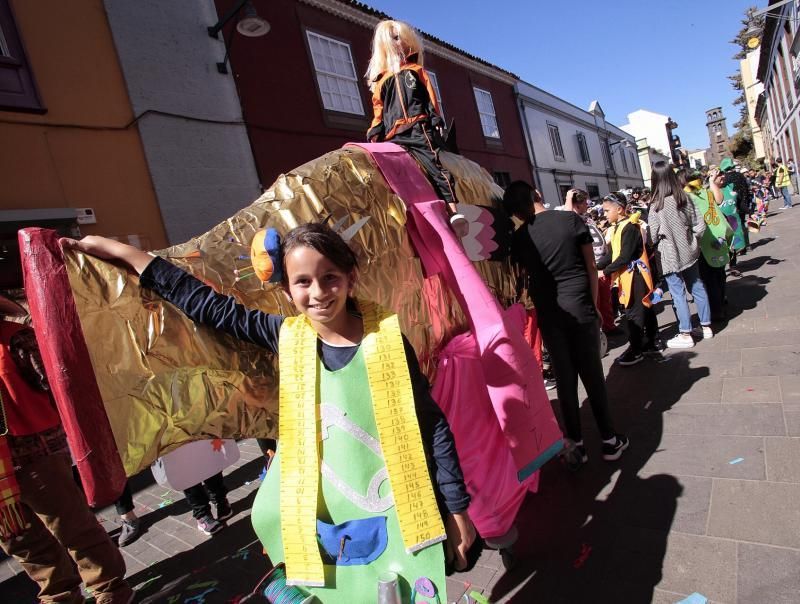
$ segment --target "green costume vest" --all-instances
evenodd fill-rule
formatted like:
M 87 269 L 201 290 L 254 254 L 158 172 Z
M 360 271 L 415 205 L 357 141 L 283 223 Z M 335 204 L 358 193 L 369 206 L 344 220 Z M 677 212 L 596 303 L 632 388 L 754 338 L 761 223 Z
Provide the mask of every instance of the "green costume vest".
M 739 251 L 745 247 L 745 242 L 743 226 L 737 212 L 736 201 L 736 195 L 733 188 L 733 184 L 730 184 L 722 189 L 723 195 L 723 201 L 719 208 L 726 217 L 733 232 L 733 237 L 730 248 L 734 251 Z
M 733 238 L 733 231 L 726 216 L 722 214 L 721 208 L 715 203 L 712 191 L 701 188 L 697 190 L 686 191 L 706 223 L 707 227 L 700 242 L 701 251 L 707 263 L 713 267 L 722 267 L 728 264 L 730 259 L 729 246 Z
M 320 473 L 320 485 L 317 509 L 318 535 L 325 573 L 325 587 L 302 587 L 324 603 L 350 604 L 377 601 L 378 577 L 384 571 L 396 572 L 399 577 L 403 602 L 410 602 L 412 588 L 417 579 L 426 577 L 434 583 L 442 602 L 446 599 L 443 545 L 439 542 L 413 554 L 406 554 L 379 439 L 362 348 L 347 365 L 336 371 L 328 371 L 319 361 Z M 279 501 L 281 456 L 279 443 L 278 450 L 253 505 L 252 520 L 255 531 L 274 565 L 284 560 Z M 425 598 L 417 597 L 416 602 L 429 602 Z

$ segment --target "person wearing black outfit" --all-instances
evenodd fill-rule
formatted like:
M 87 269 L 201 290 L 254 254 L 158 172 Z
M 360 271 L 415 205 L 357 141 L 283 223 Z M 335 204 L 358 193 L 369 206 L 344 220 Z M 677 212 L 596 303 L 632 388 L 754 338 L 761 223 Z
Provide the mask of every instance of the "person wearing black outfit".
M 551 356 L 557 384 L 557 390 L 565 432 L 576 446 L 567 448 L 569 453 L 565 458 L 570 469 L 578 469 L 589 460 L 582 438 L 577 383 L 579 375 L 587 392 L 593 414 L 603 440 L 602 453 L 606 461 L 616 461 L 629 444 L 628 438 L 615 432 L 610 412 L 600 352 L 599 314 L 596 308 L 598 285 L 591 235 L 581 218 L 573 212 L 546 211 L 538 192 L 523 181 L 515 181 L 506 188 L 503 201 L 506 212 L 524 222 L 515 232 L 512 241 L 512 261 L 520 267 L 540 319 L 543 340 Z

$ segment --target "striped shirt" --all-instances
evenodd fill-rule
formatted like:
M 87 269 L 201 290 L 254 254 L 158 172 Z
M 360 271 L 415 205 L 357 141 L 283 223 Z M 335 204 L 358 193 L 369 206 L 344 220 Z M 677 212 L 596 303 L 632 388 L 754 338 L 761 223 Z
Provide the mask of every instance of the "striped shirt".
M 678 273 L 693 265 L 698 260 L 700 253 L 699 241 L 706 229 L 705 221 L 697 212 L 694 204 L 689 200 L 683 208 L 678 209 L 676 200 L 673 196 L 669 196 L 664 199 L 663 207 L 657 212 L 652 205 L 648 217 L 651 242 L 658 247 L 661 259 L 661 267 L 663 274 Z

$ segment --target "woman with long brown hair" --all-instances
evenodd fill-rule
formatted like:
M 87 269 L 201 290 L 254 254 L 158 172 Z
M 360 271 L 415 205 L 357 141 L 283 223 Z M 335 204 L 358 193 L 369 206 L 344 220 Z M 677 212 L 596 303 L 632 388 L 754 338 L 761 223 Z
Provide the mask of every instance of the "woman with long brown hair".
M 706 289 L 699 275 L 698 260 L 701 252 L 699 242 L 706 228 L 706 224 L 683 189 L 672 167 L 667 162 L 659 161 L 652 166 L 652 200 L 648 217 L 650 236 L 660 255 L 662 272 L 668 285 L 679 324 L 679 334 L 667 342 L 669 348 L 692 348 L 694 344 L 690 310 L 685 291 L 690 291 L 697 307 L 700 324 L 700 328 L 694 332 L 697 336 L 705 339 L 713 337 L 709 304 Z

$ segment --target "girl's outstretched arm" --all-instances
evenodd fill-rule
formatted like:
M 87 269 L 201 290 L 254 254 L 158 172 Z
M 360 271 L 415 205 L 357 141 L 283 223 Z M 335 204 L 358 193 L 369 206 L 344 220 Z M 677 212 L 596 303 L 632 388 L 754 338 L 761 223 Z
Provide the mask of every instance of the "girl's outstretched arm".
M 252 342 L 277 354 L 279 333 L 284 317 L 244 307 L 233 297 L 221 294 L 178 267 L 159 257 L 155 257 L 132 246 L 102 237 L 90 236 L 80 240 L 62 239 L 62 246 L 68 249 L 74 249 L 106 260 L 122 262 L 141 275 L 140 286 L 150 289 L 181 310 L 194 321 L 223 331 L 241 340 Z
M 60 239 L 62 247 L 79 251 L 106 260 L 118 260 L 140 275 L 155 257 L 130 245 L 114 240 L 99 236 L 89 235 L 80 240 L 65 238 Z

